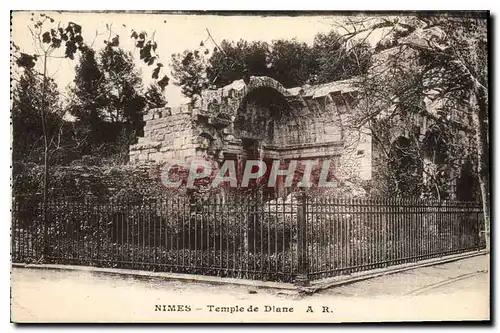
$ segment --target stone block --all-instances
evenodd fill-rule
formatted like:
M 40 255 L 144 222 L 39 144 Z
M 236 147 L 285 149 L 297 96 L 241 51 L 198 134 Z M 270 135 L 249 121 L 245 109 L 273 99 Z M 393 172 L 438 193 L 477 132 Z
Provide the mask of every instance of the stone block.
M 155 141 L 159 141 L 159 142 L 164 140 L 165 135 L 163 134 L 158 134 L 156 135 L 155 135 L 151 138 Z
M 149 154 L 149 159 L 154 161 L 158 161 L 159 162 L 164 160 L 164 153 L 160 152 L 157 152 Z
M 178 137 L 173 140 L 173 146 L 174 150 L 175 148 L 179 148 L 185 144 L 185 137 Z
M 165 128 L 169 126 L 170 125 L 166 122 L 159 122 L 155 124 L 151 127 L 152 130 L 156 130 Z

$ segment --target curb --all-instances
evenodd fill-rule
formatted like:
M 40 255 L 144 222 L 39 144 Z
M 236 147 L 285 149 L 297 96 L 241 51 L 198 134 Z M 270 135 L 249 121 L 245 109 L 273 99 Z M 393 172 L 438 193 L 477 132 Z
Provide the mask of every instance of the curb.
M 316 292 L 330 288 L 354 283 L 369 279 L 425 267 L 447 263 L 482 255 L 488 254 L 487 250 L 478 250 L 480 251 L 469 252 L 438 258 L 428 259 L 423 261 L 367 271 L 344 276 L 339 276 L 312 282 L 312 285 L 307 287 L 299 287 L 291 283 L 284 283 L 253 280 L 232 278 L 224 278 L 212 276 L 197 275 L 177 273 L 143 271 L 130 269 L 105 268 L 88 266 L 69 265 L 49 264 L 33 264 L 11 263 L 12 267 L 20 268 L 74 271 L 126 276 L 141 278 L 155 278 L 199 283 L 203 283 L 223 285 L 227 284 L 264 289 L 285 290 L 298 292 L 300 294 L 312 294 Z
M 463 253 L 439 258 L 428 259 L 420 262 L 404 264 L 387 268 L 378 269 L 352 274 L 352 275 L 329 278 L 312 283 L 311 286 L 298 288 L 303 293 L 310 294 L 333 287 L 337 287 L 350 284 L 361 281 L 388 275 L 396 274 L 398 273 L 425 267 L 443 264 L 469 258 L 488 254 L 489 252 L 485 250 L 475 250 L 477 251 Z
M 105 268 L 89 266 L 68 265 L 50 264 L 32 264 L 12 263 L 12 267 L 23 268 L 36 269 L 76 271 L 94 273 L 99 273 L 113 275 L 118 275 L 141 278 L 157 278 L 161 279 L 182 281 L 200 283 L 217 284 L 222 285 L 227 284 L 267 289 L 288 290 L 297 290 L 296 285 L 289 283 L 285 283 L 265 281 L 231 278 L 224 278 L 212 276 L 163 272 L 154 272 L 130 269 L 110 268 Z

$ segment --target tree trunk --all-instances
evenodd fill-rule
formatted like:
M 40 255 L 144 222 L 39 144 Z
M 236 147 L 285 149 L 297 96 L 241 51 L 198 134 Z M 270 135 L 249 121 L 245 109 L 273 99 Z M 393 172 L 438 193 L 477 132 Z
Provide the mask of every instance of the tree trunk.
M 478 177 L 481 193 L 484 218 L 484 233 L 486 250 L 490 252 L 490 193 L 489 170 L 489 155 L 488 132 L 488 108 L 484 90 L 478 87 L 471 97 L 471 104 L 473 107 L 473 122 L 475 130 L 478 164 Z
M 49 158 L 48 135 L 46 125 L 46 113 L 45 106 L 46 90 L 47 68 L 47 53 L 44 57 L 43 70 L 43 77 L 42 88 L 41 105 L 40 109 L 41 113 L 42 128 L 43 132 L 44 142 L 44 163 L 43 186 L 43 200 L 42 204 L 43 228 L 43 258 L 47 255 L 47 223 L 47 212 L 48 190 L 48 166 Z

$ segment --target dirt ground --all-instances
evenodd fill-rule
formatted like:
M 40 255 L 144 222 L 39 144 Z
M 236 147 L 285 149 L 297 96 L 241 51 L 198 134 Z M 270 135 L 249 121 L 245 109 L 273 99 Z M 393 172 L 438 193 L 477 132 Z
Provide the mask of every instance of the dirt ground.
M 11 319 L 15 322 L 319 322 L 457 320 L 489 320 L 489 275 L 488 270 L 489 256 L 483 255 L 441 265 L 422 268 L 368 280 L 327 290 L 308 296 L 302 296 L 290 291 L 282 291 L 230 285 L 215 285 L 202 283 L 121 276 L 98 273 L 20 268 L 13 268 L 11 276 Z M 463 277 L 455 281 L 455 277 Z

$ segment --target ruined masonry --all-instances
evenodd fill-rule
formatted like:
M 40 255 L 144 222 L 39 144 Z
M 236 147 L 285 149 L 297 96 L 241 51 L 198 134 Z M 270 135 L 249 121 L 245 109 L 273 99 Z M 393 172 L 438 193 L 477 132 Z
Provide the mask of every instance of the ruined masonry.
M 170 161 L 176 159 L 184 160 L 204 156 L 212 156 L 221 162 L 228 159 L 237 160 L 255 158 L 266 160 L 281 160 L 285 166 L 291 159 L 314 159 L 319 160 L 330 159 L 335 167 L 355 174 L 361 179 L 371 179 L 371 157 L 372 151 L 371 138 L 369 134 L 351 133 L 345 130 L 348 115 L 355 111 L 356 93 L 348 80 L 313 86 L 308 86 L 286 89 L 277 81 L 269 77 L 251 77 L 246 80 L 239 80 L 217 90 L 207 90 L 203 92 L 200 100 L 193 106 L 168 107 L 150 110 L 145 116 L 144 137 L 139 138 L 138 143 L 130 146 L 130 164 Z

